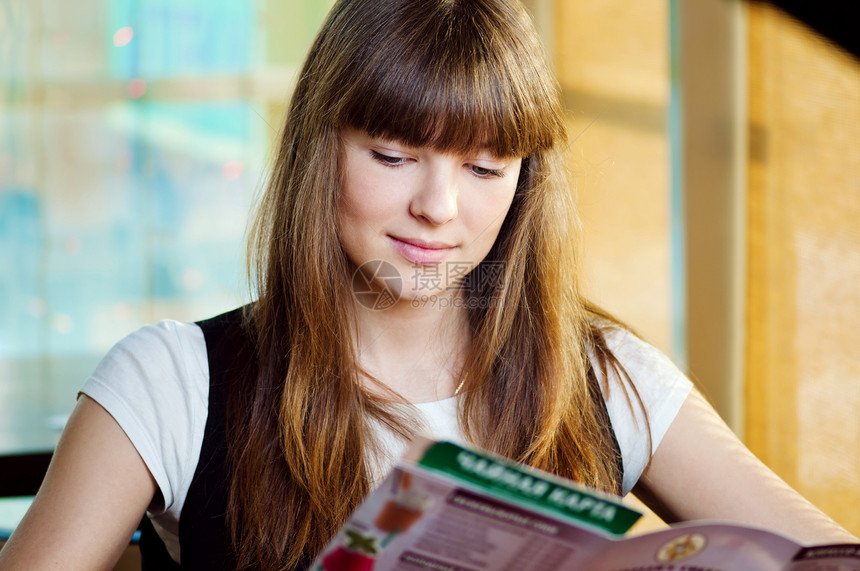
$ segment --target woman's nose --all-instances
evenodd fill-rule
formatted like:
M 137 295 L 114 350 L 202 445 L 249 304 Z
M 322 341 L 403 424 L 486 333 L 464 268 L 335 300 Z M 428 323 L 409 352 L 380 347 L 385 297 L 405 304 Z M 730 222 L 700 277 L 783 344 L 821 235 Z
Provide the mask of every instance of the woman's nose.
M 458 214 L 458 190 L 455 172 L 440 168 L 431 170 L 419 183 L 420 187 L 416 191 L 410 204 L 410 211 L 412 215 L 422 219 L 435 226 L 440 226 L 456 218 Z

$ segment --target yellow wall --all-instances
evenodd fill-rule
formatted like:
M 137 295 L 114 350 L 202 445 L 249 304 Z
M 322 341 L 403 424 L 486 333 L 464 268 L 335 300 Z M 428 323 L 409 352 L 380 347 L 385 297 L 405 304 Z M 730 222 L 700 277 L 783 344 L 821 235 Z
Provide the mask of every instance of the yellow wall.
M 777 11 L 754 4 L 749 9 L 749 114 L 750 128 L 748 210 L 747 440 L 753 451 L 808 498 L 856 534 L 860 534 L 860 296 L 860 76 L 860 63 Z
M 669 151 L 665 120 L 669 100 L 668 3 L 662 0 L 637 1 L 617 0 L 594 2 L 555 1 L 554 59 L 570 119 L 572 169 L 583 226 L 583 275 L 588 295 L 641 332 L 647 339 L 668 353 L 671 347 Z

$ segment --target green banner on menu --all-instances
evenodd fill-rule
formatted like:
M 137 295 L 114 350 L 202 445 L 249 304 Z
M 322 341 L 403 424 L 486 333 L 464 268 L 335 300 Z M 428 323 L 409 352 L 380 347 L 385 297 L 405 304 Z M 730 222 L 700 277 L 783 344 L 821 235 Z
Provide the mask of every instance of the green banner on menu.
M 515 503 L 525 504 L 558 518 L 584 523 L 614 535 L 622 535 L 640 518 L 640 513 L 625 506 L 620 500 L 586 488 L 545 477 L 537 472 L 500 458 L 483 454 L 449 442 L 433 443 L 424 454 L 418 464 L 423 467 L 450 475 L 492 492 L 502 498 Z

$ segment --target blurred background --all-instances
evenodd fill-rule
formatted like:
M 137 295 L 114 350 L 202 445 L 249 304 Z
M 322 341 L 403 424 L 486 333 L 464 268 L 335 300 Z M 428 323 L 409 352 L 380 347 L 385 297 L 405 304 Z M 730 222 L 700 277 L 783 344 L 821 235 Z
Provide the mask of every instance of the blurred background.
M 731 0 L 529 0 L 529 6 L 561 83 L 571 129 L 570 165 L 583 223 L 584 282 L 590 295 L 671 356 L 694 379 L 741 438 L 780 475 L 855 534 L 860 534 L 860 259 L 860 63 L 850 52 L 773 4 Z M 261 186 L 298 68 L 331 0 L 208 2 L 201 0 L 1 0 L 0 5 L 0 457 L 50 450 L 84 380 L 112 344 L 139 326 L 166 318 L 197 320 L 234 307 L 250 299 L 244 275 L 244 235 L 249 208 Z

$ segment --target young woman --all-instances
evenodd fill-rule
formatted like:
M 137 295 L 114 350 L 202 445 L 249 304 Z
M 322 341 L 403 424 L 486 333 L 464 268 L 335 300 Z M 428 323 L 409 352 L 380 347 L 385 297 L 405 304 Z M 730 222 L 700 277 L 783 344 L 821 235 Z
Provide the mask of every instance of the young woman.
M 811 542 L 855 540 L 757 461 L 666 358 L 586 301 L 577 288 L 576 224 L 561 157 L 565 143 L 565 123 L 557 88 L 526 12 L 513 0 L 342 0 L 335 5 L 310 51 L 293 96 L 271 180 L 256 217 L 251 249 L 258 299 L 249 306 L 197 324 L 168 321 L 141 329 L 116 345 L 86 384 L 34 505 L 0 556 L 2 568 L 110 569 L 144 514 L 143 564 L 150 567 L 303 569 L 403 450 L 407 437 L 417 431 L 463 440 L 611 493 L 635 492 L 668 520 L 718 518 L 762 524 Z

